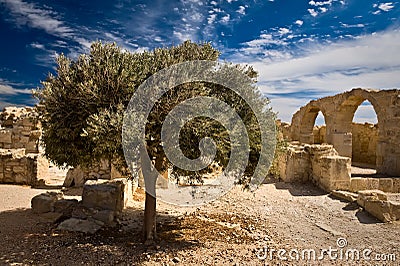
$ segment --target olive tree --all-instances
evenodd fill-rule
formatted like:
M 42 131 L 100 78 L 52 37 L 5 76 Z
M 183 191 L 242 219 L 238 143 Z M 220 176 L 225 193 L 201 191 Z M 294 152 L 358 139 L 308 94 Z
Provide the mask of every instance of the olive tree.
M 50 74 L 34 92 L 35 97 L 39 100 L 37 107 L 40 114 L 43 130 L 42 140 L 45 148 L 45 156 L 59 166 L 87 166 L 106 158 L 128 177 L 132 177 L 124 156 L 122 136 L 124 113 L 133 95 L 144 81 L 161 70 L 180 63 L 196 60 L 218 61 L 220 53 L 208 43 L 198 44 L 187 41 L 176 46 L 135 53 L 124 50 L 114 44 L 93 43 L 89 54 L 83 54 L 74 60 L 63 55 L 58 56 L 56 74 Z M 218 98 L 231 106 L 245 123 L 248 134 L 250 147 L 248 163 L 243 175 L 237 182 L 248 185 L 261 153 L 262 130 L 253 110 L 255 106 L 249 106 L 237 93 L 221 85 L 197 81 L 178 85 L 164 94 L 153 107 L 146 121 L 145 148 L 159 174 L 171 168 L 173 177 L 178 179 L 182 176 L 188 176 L 200 182 L 205 172 L 211 171 L 210 167 L 197 171 L 184 170 L 172 164 L 165 155 L 161 139 L 161 130 L 165 117 L 178 104 L 186 99 L 200 95 Z M 185 124 L 179 135 L 179 146 L 187 158 L 196 158 L 200 156 L 199 143 L 205 136 L 213 138 L 218 149 L 214 160 L 223 167 L 227 165 L 230 156 L 231 144 L 228 132 L 219 122 L 206 117 L 198 117 Z M 238 77 L 230 75 L 229 69 L 234 68 L 250 78 L 243 85 L 254 100 L 257 109 L 269 116 L 273 115 L 268 106 L 268 99 L 262 96 L 254 84 L 257 73 L 249 66 L 242 66 L 230 64 L 216 71 L 226 71 L 226 78 L 233 80 Z M 155 237 L 155 225 L 156 203 L 155 195 L 148 192 L 146 187 L 144 234 L 147 241 Z M 274 125 L 269 125 L 269 133 L 274 135 Z M 274 149 L 274 143 L 271 142 L 270 149 Z

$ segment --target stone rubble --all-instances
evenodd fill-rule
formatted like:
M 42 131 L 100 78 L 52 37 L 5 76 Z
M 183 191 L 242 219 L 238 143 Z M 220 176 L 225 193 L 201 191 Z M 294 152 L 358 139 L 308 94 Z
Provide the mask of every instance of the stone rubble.
M 60 222 L 57 229 L 62 230 L 83 232 L 93 234 L 103 227 L 115 226 L 118 217 L 125 206 L 126 206 L 130 191 L 128 187 L 130 183 L 125 179 L 116 179 L 111 181 L 90 182 L 89 184 L 85 184 L 83 188 L 82 200 L 72 199 L 67 199 L 60 193 L 48 192 L 40 194 L 32 198 L 31 203 L 32 211 L 38 214 L 41 221 L 56 223 Z

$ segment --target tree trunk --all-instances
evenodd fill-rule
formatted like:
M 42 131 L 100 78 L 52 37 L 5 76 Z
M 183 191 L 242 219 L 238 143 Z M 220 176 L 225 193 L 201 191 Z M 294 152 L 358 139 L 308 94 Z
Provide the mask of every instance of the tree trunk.
M 160 169 L 160 165 L 164 159 L 162 156 L 158 156 L 155 163 L 155 167 L 152 167 L 151 162 L 146 157 L 142 157 L 142 173 L 144 178 L 146 191 L 145 204 L 144 216 L 143 231 L 144 235 L 145 243 L 149 243 L 155 240 L 157 236 L 156 235 L 156 181 L 159 175 L 157 169 Z
M 143 227 L 145 242 L 149 242 L 153 241 L 156 237 L 156 198 L 148 193 L 146 192 L 145 202 L 144 219 L 144 223 Z

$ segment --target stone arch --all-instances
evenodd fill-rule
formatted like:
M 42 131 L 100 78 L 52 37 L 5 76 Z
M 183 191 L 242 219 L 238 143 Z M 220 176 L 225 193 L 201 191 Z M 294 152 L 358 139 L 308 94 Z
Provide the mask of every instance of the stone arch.
M 326 125 L 326 140 L 328 144 L 332 144 L 341 156 L 351 157 L 352 151 L 352 137 L 351 130 L 354 114 L 358 107 L 363 101 L 368 100 L 374 108 L 377 118 L 379 126 L 376 153 L 376 166 L 377 174 L 380 174 L 400 177 L 400 140 L 400 132 L 399 128 L 400 120 L 400 90 L 396 89 L 386 90 L 354 89 L 350 91 L 312 101 L 295 113 L 292 118 L 292 124 L 290 128 L 290 134 L 291 140 L 298 141 L 305 143 L 312 143 L 313 137 L 311 133 L 315 118 L 320 110 L 324 114 Z
M 367 90 L 357 89 L 356 89 L 344 94 L 342 101 L 338 103 L 338 106 L 335 113 L 333 131 L 331 135 L 331 141 L 337 151 L 340 155 L 352 158 L 352 124 L 355 112 L 363 101 L 367 100 L 370 102 L 377 116 L 378 124 L 384 120 L 384 112 L 381 107 L 378 101 L 371 92 Z M 384 138 L 381 134 L 377 138 Z
M 316 118 L 320 111 L 323 115 L 327 124 L 327 119 L 326 112 L 325 108 L 319 104 L 319 101 L 311 101 L 310 103 L 303 107 L 293 116 L 292 121 L 292 140 L 297 140 L 303 143 L 313 144 L 314 142 L 313 128 L 314 128 Z

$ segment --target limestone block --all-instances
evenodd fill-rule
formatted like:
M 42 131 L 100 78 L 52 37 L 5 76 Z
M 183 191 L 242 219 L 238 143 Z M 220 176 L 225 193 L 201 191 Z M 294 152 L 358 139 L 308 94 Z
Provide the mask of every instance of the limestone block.
M 350 202 L 354 202 L 357 201 L 358 194 L 346 191 L 336 190 L 335 190 L 330 193 L 330 194 L 332 197 L 340 199 L 346 201 Z
M 71 217 L 73 209 L 78 205 L 78 200 L 74 199 L 60 199 L 54 203 L 54 212 L 60 213 L 65 217 Z
M 93 221 L 74 218 L 69 218 L 71 219 L 66 220 L 59 224 L 57 228 L 58 230 L 62 230 L 80 232 L 92 234 L 96 233 L 101 227 L 102 226 Z
M 126 181 L 121 180 L 117 180 L 104 183 L 100 184 L 96 184 L 95 182 L 91 182 L 84 185 L 83 189 L 82 198 L 82 203 L 84 207 L 106 210 L 110 210 L 114 211 L 119 212 L 125 207 L 124 200 L 124 196 Z
M 379 178 L 379 187 L 378 189 L 385 192 L 394 192 L 393 189 L 393 179 L 391 178 Z
M 368 189 L 367 188 L 367 185 L 366 178 L 351 178 L 350 183 L 350 191 L 355 192 L 356 192 Z
M 393 178 L 393 193 L 400 193 L 400 179 L 398 176 L 397 178 Z
M 115 212 L 110 210 L 102 210 L 98 212 L 92 216 L 93 218 L 94 219 L 102 222 L 107 225 L 109 225 L 113 223 L 115 216 Z
M 392 221 L 390 206 L 389 202 L 380 200 L 370 200 L 368 199 L 365 203 L 365 207 L 364 207 L 366 211 L 378 219 L 383 222 L 388 222 Z
M 365 206 L 366 201 L 387 201 L 387 194 L 379 190 L 364 190 L 362 191 L 358 191 L 357 203 L 362 207 L 366 207 Z
M 56 201 L 60 198 L 60 195 L 56 193 L 43 193 L 33 197 L 31 200 L 31 207 L 34 213 L 40 213 L 53 212 L 54 210 L 54 205 Z
M 0 130 L 0 143 L 10 143 L 8 144 L 12 143 L 12 134 L 11 130 L 7 130 L 7 129 L 5 130 Z
M 78 187 L 83 186 L 86 180 L 85 179 L 85 174 L 79 165 L 78 167 L 69 169 L 66 175 L 66 177 L 63 184 L 64 187 L 69 187 L 74 186 Z
M 82 219 L 86 219 L 93 216 L 96 212 L 94 209 L 88 208 L 82 205 L 82 202 L 79 202 L 79 204 L 73 208 L 73 210 L 71 214 L 72 217 L 75 218 Z
M 389 201 L 390 206 L 391 216 L 393 221 L 400 220 L 400 202 L 395 202 Z

